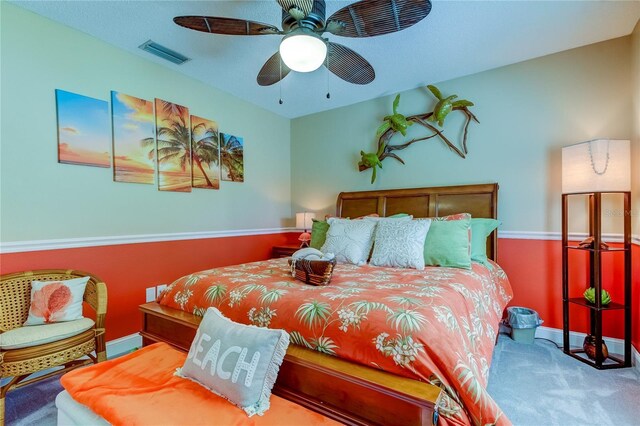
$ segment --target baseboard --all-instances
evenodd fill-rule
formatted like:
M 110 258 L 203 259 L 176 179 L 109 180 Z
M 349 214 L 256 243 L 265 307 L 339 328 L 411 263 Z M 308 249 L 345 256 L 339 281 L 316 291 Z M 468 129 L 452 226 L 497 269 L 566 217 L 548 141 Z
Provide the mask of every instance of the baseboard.
M 555 328 L 540 326 L 536 332 L 536 337 L 549 339 L 559 345 L 563 345 L 563 330 Z M 606 342 L 608 348 L 611 353 L 620 354 L 624 354 L 624 340 L 622 339 L 610 337 L 602 337 Z M 574 332 L 570 332 L 570 345 L 576 347 L 581 347 L 583 343 L 586 333 Z M 633 367 L 640 373 L 640 352 L 632 345 L 632 355 L 631 355 Z
M 106 344 L 107 358 L 109 359 L 117 357 L 133 351 L 134 349 L 142 347 L 142 338 L 139 333 L 135 333 L 126 336 L 109 341 Z

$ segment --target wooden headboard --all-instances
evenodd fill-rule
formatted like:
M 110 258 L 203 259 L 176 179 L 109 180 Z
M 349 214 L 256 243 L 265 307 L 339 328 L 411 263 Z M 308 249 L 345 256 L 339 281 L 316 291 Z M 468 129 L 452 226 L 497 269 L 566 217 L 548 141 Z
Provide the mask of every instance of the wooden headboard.
M 337 217 L 357 217 L 375 213 L 383 217 L 401 213 L 410 214 L 417 218 L 428 217 L 435 217 L 466 212 L 477 218 L 492 218 L 497 219 L 497 207 L 498 183 L 485 184 L 403 189 L 353 192 L 343 192 L 338 195 L 337 204 Z M 487 240 L 487 255 L 491 260 L 497 261 L 497 230 Z

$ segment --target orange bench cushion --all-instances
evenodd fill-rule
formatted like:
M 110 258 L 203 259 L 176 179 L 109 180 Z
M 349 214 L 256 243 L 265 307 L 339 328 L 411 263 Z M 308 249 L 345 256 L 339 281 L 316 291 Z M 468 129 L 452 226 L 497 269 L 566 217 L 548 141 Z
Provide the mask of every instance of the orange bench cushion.
M 270 409 L 262 416 L 249 417 L 239 408 L 194 382 L 174 375 L 174 371 L 184 363 L 186 354 L 174 349 L 165 343 L 158 343 L 133 352 L 125 356 L 67 373 L 61 379 L 62 384 L 74 400 L 86 406 L 113 425 L 148 425 L 169 424 L 209 425 L 213 424 L 228 425 L 334 425 L 339 424 L 321 415 L 285 399 L 272 395 Z

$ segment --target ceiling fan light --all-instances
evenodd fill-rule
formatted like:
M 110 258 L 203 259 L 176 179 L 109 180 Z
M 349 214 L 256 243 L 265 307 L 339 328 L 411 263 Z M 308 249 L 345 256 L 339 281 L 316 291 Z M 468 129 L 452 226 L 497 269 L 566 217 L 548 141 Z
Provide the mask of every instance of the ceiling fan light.
M 299 72 L 310 72 L 319 68 L 323 63 L 326 57 L 327 51 L 327 46 L 324 40 L 320 37 L 309 31 L 301 31 L 292 34 L 284 38 L 281 43 L 279 50 L 282 60 L 291 70 Z

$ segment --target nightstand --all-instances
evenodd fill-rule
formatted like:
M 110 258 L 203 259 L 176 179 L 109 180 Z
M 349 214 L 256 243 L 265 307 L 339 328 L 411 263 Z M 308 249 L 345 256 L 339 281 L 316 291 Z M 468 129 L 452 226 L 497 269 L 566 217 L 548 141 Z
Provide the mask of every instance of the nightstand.
M 296 246 L 274 246 L 272 249 L 272 258 L 278 258 L 289 257 L 295 252 L 301 248 L 302 247 Z

